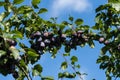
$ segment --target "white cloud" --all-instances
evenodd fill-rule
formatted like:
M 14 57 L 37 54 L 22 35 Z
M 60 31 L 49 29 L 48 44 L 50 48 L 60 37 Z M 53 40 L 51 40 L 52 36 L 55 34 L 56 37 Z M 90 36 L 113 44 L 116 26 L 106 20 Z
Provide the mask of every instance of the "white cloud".
M 69 11 L 82 12 L 87 11 L 92 7 L 90 2 L 89 2 L 86 0 L 54 0 L 53 2 L 51 12 L 52 10 L 52 15 L 57 16 L 58 16 L 65 11 Z

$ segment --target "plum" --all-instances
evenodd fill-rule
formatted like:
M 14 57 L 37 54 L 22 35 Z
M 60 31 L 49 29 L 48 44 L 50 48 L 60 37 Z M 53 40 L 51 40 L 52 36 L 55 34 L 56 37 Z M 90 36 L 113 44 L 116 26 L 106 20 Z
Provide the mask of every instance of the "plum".
M 45 43 L 43 42 L 41 42 L 40 45 L 40 47 L 45 47 Z
M 10 46 L 16 46 L 17 44 L 17 42 L 16 41 L 11 39 L 8 39 L 6 40 Z
M 77 31 L 77 34 L 83 34 L 83 32 L 84 31 L 81 30 Z
M 104 37 L 100 37 L 99 39 L 99 43 L 103 43 L 105 39 Z
M 49 39 L 45 39 L 44 42 L 47 46 L 48 45 L 50 44 L 50 40 Z
M 18 72 L 16 71 L 12 73 L 12 74 L 14 78 L 18 78 L 19 76 Z
M 106 40 L 105 40 L 104 44 L 106 45 L 110 43 L 110 41 Z
M 40 36 L 42 34 L 38 31 L 34 33 L 29 37 L 32 39 L 34 39 Z
M 46 37 L 50 36 L 49 35 L 49 32 L 45 32 L 43 35 Z

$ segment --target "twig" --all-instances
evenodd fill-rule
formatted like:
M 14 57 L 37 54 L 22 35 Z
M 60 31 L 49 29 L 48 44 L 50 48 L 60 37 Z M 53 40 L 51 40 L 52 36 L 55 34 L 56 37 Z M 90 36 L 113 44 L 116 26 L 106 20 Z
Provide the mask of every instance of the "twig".
M 77 72 L 74 67 L 74 66 L 71 65 L 65 57 L 65 56 L 62 55 L 64 54 L 59 51 L 59 54 L 60 52 L 62 56 L 69 66 L 72 66 L 70 67 L 74 70 L 75 74 Z M 80 74 L 77 74 L 81 80 L 83 80 L 83 79 Z

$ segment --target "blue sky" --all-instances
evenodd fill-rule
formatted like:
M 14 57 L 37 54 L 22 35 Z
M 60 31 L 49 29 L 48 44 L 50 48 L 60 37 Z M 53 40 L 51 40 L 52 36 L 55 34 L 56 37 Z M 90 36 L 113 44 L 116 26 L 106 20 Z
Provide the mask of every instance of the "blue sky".
M 90 25 L 93 26 L 95 22 L 94 23 L 95 14 L 95 10 L 99 5 L 104 4 L 108 1 L 106 0 L 42 0 L 40 6 L 40 7 L 44 7 L 48 9 L 48 12 L 40 16 L 47 20 L 51 17 L 58 17 L 58 20 L 56 21 L 60 22 L 68 19 L 69 15 L 73 16 L 75 19 L 78 18 L 82 18 L 84 20 L 84 24 Z M 83 48 L 78 47 L 76 51 L 74 50 L 71 51 L 71 55 L 77 55 L 79 60 L 79 62 L 78 62 L 81 66 L 82 67 L 78 70 L 89 75 L 86 76 L 83 76 L 84 80 L 92 80 L 94 77 L 97 80 L 105 80 L 105 75 L 104 71 L 99 69 L 99 65 L 97 63 L 96 65 L 96 60 L 100 54 L 100 48 L 104 45 L 101 45 L 96 42 L 95 48 L 92 49 L 87 45 Z M 40 61 L 39 62 L 44 68 L 44 70 L 43 75 L 48 76 L 54 76 L 55 78 L 55 80 L 57 80 L 57 73 L 61 71 L 60 68 L 60 63 L 64 61 L 64 60 L 60 53 L 58 53 L 57 57 L 55 59 L 51 59 L 51 55 L 47 53 L 48 54 L 43 55 Z M 0 80 L 15 80 L 10 76 L 12 75 L 7 75 L 9 76 L 5 77 L 1 75 L 0 78 Z M 37 78 L 33 78 L 33 80 L 41 80 L 38 77 Z M 30 2 L 29 0 L 24 0 L 27 2 L 25 2 L 26 4 Z M 75 80 L 81 80 L 77 77 L 76 79 L 72 79 Z M 64 52 L 63 48 L 62 50 L 61 48 L 61 52 Z M 67 69 L 70 71 L 72 71 L 72 69 Z M 69 79 L 62 79 L 65 80 L 71 80 Z

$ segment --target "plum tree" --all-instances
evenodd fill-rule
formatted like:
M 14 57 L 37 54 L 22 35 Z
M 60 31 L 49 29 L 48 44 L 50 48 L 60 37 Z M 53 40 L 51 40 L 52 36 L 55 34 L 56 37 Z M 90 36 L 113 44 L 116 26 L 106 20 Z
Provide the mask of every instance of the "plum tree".
M 68 70 L 68 72 L 64 71 L 58 73 L 58 78 L 62 79 L 63 78 L 74 78 L 77 76 L 79 76 L 81 80 L 83 80 L 81 77 L 82 73 L 76 70 L 80 69 L 80 65 L 76 63 L 78 62 L 78 57 L 76 56 L 70 56 L 70 53 L 72 49 L 77 49 L 77 46 L 84 47 L 86 43 L 87 44 L 93 49 L 95 45 L 94 41 L 98 41 L 99 43 L 103 43 L 104 45 L 101 50 L 101 53 L 97 61 L 100 65 L 100 69 L 104 69 L 105 70 L 106 78 L 108 80 L 112 80 L 114 76 L 115 79 L 120 78 L 120 69 L 119 71 L 120 65 L 120 36 L 119 32 L 120 20 L 120 12 L 119 8 L 120 2 L 119 0 L 115 1 L 116 0 L 108 0 L 108 4 L 100 5 L 96 10 L 96 22 L 94 26 L 92 27 L 83 24 L 83 20 L 79 18 L 75 20 L 74 18 L 70 16 L 68 21 L 64 21 L 59 24 L 58 25 L 55 18 L 51 18 L 51 20 L 45 20 L 40 17 L 40 13 L 41 14 L 48 11 L 44 8 L 39 8 L 38 4 L 40 3 L 40 0 L 32 0 L 31 2 L 31 6 L 29 5 L 20 4 L 25 1 L 23 0 L 3 0 L 5 1 L 0 1 L 0 8 L 4 8 L 4 9 L 0 15 L 0 73 L 5 76 L 9 74 L 12 74 L 15 79 L 18 80 L 24 80 L 25 76 L 28 80 L 32 80 L 32 76 L 38 76 L 43 80 L 54 80 L 53 78 L 49 77 L 45 77 L 42 75 L 43 67 L 39 64 L 37 64 L 38 60 L 40 60 L 43 54 L 44 54 L 48 52 L 52 55 L 51 56 L 55 58 L 57 53 L 60 53 L 60 48 L 64 48 L 65 53 L 61 55 L 65 60 L 65 61 L 61 63 L 61 69 L 65 70 L 66 69 L 67 69 L 69 65 L 73 70 L 74 72 L 70 73 Z M 21 41 L 24 40 L 28 40 L 26 41 L 30 44 L 29 46 L 25 43 Z M 32 65 L 31 71 L 28 69 L 29 65 Z M 70 61 L 67 61 L 66 56 L 70 57 Z M 67 27 L 72 25 L 74 28 L 68 27 L 70 28 Z

